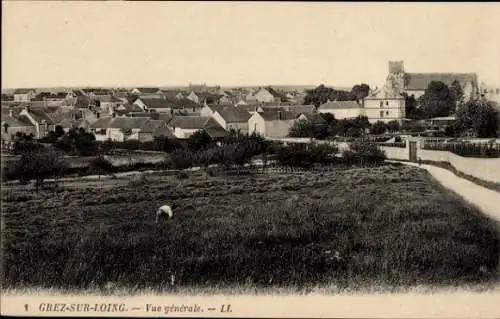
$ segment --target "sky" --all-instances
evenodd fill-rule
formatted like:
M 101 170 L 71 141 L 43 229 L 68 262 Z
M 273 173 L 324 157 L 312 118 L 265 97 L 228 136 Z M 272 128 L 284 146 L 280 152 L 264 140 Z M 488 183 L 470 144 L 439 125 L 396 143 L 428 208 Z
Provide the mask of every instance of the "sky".
M 387 73 L 389 60 L 403 60 L 406 72 L 477 72 L 480 81 L 500 86 L 500 3 L 407 3 L 315 2 L 130 2 L 116 1 L 98 2 L 2 1 L 2 88 L 70 86 L 110 86 L 115 87 L 188 85 L 187 83 L 229 86 L 276 85 L 315 85 L 350 86 L 360 83 L 367 83 L 372 86 L 383 84 Z

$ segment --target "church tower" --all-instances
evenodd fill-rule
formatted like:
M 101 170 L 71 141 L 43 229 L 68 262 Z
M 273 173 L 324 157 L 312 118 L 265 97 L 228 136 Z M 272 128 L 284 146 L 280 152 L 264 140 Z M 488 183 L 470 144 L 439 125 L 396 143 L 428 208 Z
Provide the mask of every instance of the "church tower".
M 387 77 L 385 86 L 387 90 L 391 92 L 395 96 L 400 96 L 400 94 L 404 92 L 405 86 L 404 80 L 405 76 L 404 65 L 404 61 L 389 61 L 388 65 L 388 69 L 389 73 Z

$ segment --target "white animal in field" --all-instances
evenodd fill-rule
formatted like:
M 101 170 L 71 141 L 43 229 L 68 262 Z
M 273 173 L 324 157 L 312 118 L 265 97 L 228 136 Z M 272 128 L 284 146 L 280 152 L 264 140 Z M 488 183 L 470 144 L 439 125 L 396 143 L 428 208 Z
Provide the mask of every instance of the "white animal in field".
M 173 217 L 173 212 L 171 206 L 167 205 L 163 205 L 157 210 L 156 215 L 155 223 L 158 223 L 160 217 L 165 217 L 168 219 L 174 218 Z

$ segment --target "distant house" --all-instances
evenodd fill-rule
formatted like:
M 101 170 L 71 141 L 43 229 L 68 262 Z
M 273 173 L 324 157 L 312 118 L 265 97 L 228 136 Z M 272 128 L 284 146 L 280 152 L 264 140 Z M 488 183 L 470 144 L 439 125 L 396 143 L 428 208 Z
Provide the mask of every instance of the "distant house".
M 126 140 L 139 140 L 139 135 L 142 126 L 144 126 L 146 122 L 150 121 L 151 119 L 147 117 L 140 118 L 140 117 L 133 118 L 127 117 L 116 117 L 108 123 L 107 132 L 108 138 L 114 141 L 122 142 Z
M 224 131 L 224 130 L 214 119 L 209 117 L 193 116 L 179 116 L 173 118 L 168 124 L 168 126 L 173 132 L 176 137 L 180 139 L 184 139 L 188 138 L 197 131 L 207 129 L 205 128 L 210 128 L 210 130 L 215 131 L 219 128 L 218 127 Z
M 131 91 L 131 93 L 139 97 L 140 98 L 162 98 L 165 96 L 163 92 L 158 88 L 136 88 Z
M 200 116 L 205 117 L 212 117 L 215 112 L 231 106 L 225 105 L 206 105 L 202 107 L 200 111 Z
M 105 141 L 109 139 L 108 133 L 108 129 L 110 124 L 114 119 L 113 117 L 109 116 L 107 117 L 102 117 L 98 119 L 90 125 L 90 130 L 94 135 L 97 141 Z
M 54 121 L 47 112 L 51 110 L 40 108 L 25 107 L 18 115 L 26 119 L 34 126 L 35 130 L 35 135 L 34 133 L 36 139 L 40 139 L 48 135 L 49 131 L 54 131 L 55 127 L 55 123 Z
M 131 93 L 137 95 L 141 95 L 156 94 L 161 95 L 162 93 L 160 89 L 155 87 L 144 87 L 142 88 L 135 88 L 131 90 Z
M 198 104 L 200 103 L 200 99 L 198 95 L 193 91 L 192 91 L 185 97 L 188 99 Z
M 24 133 L 28 135 L 33 134 L 34 137 L 37 134 L 35 125 L 24 115 L 19 115 L 20 110 L 16 110 L 13 108 L 2 108 L 2 115 L 1 128 L 2 132 L 1 137 L 3 141 L 10 141 L 18 133 Z M 5 111 L 8 114 L 4 114 Z
M 173 102 L 164 98 L 138 98 L 133 104 L 137 105 L 145 111 L 149 111 L 153 110 L 159 113 L 171 113 L 173 109 L 179 107 Z
M 379 121 L 385 122 L 396 121 L 400 123 L 404 122 L 405 116 L 405 100 L 402 96 L 397 97 L 369 96 L 363 100 L 364 111 L 363 115 L 367 116 L 370 123 L 375 123 Z
M 245 111 L 249 113 L 250 114 L 252 114 L 256 112 L 263 112 L 264 110 L 261 104 L 241 104 L 236 106 L 237 108 Z
M 173 132 L 170 131 L 167 126 L 167 123 L 161 120 L 154 120 L 150 119 L 150 120 L 145 122 L 140 128 L 140 130 L 138 133 L 138 140 L 141 142 L 153 141 L 156 136 L 164 136 L 168 138 L 174 138 Z
M 282 101 L 283 97 L 277 91 L 270 87 L 266 87 L 268 88 L 261 88 L 256 92 L 253 94 L 249 96 L 251 100 L 255 100 L 259 102 L 266 103 L 279 103 Z
M 354 118 L 358 116 L 364 115 L 364 110 L 362 106 L 355 101 L 329 101 L 319 106 L 318 112 L 323 113 L 329 113 L 335 116 L 336 119 L 345 119 Z
M 35 98 L 36 96 L 36 91 L 33 89 L 16 89 L 14 92 L 14 101 L 17 102 L 28 102 Z
M 239 131 L 244 134 L 248 134 L 248 121 L 252 115 L 248 112 L 232 106 L 230 106 L 215 111 L 212 117 L 227 131 L 233 130 Z
M 257 112 L 252 115 L 248 121 L 249 130 L 249 134 L 256 133 L 261 135 L 265 137 L 284 137 L 288 136 L 289 131 L 295 122 L 297 118 L 297 114 L 292 112 L 280 111 L 266 111 L 264 112 Z

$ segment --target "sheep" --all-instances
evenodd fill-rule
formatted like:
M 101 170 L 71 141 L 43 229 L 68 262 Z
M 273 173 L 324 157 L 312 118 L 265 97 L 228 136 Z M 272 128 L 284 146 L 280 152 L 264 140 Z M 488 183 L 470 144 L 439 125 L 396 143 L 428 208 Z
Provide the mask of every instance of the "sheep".
M 156 216 L 155 223 L 158 223 L 161 216 L 167 217 L 169 219 L 173 218 L 173 212 L 171 206 L 167 205 L 162 205 L 156 212 Z

